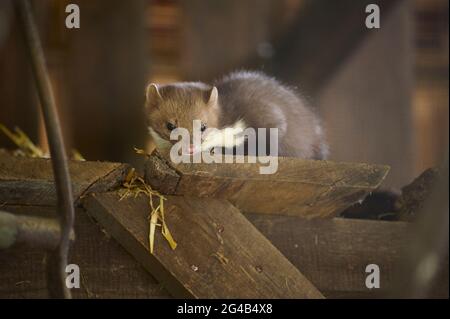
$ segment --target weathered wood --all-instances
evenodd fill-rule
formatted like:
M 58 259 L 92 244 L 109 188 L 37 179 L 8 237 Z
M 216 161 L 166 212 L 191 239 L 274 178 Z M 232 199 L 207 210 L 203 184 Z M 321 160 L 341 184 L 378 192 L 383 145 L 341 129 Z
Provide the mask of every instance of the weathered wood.
M 0 203 L 4 205 L 9 204 L 43 206 L 56 206 L 56 194 L 54 185 L 53 174 L 50 159 L 22 157 L 13 156 L 3 151 L 0 155 Z M 69 171 L 71 176 L 73 191 L 73 196 L 76 202 L 82 196 L 90 191 L 107 191 L 120 185 L 129 168 L 128 164 L 102 162 L 69 161 Z
M 295 266 L 327 297 L 374 297 L 383 296 L 391 286 L 396 264 L 402 257 L 401 251 L 410 242 L 406 223 L 338 219 L 326 220 L 305 220 L 291 216 L 245 214 L 248 218 L 281 252 Z M 160 297 L 168 295 L 153 279 L 153 286 L 140 285 L 139 282 L 149 283 L 143 278 L 145 271 L 116 244 L 104 243 L 104 236 L 84 213 L 77 212 L 77 239 L 73 252 L 74 262 L 82 266 L 82 273 L 89 293 L 82 289 L 76 292 L 76 296 L 104 297 Z M 11 276 L 11 280 L 1 279 L 0 291 L 2 296 L 18 296 L 45 297 L 45 280 L 42 273 L 38 275 L 45 253 L 20 250 L 17 254 L 3 254 L 0 272 Z M 104 191 L 120 185 L 127 167 L 112 163 L 73 162 L 74 182 L 79 183 L 82 195 L 92 191 Z M 42 182 L 46 185 L 52 184 L 50 160 L 42 159 L 19 158 L 3 154 L 0 157 L 0 186 L 11 180 L 34 182 L 37 188 Z M 118 231 L 121 243 L 128 249 L 129 245 L 139 247 L 137 254 L 148 247 L 147 240 L 148 222 L 145 218 L 148 212 L 145 201 L 140 204 L 130 203 L 126 207 L 140 206 L 145 208 L 129 209 L 125 216 L 114 209 L 118 216 L 112 215 L 109 223 L 115 227 L 111 233 L 115 238 Z M 36 193 L 32 196 L 25 196 L 25 205 L 21 205 L 20 200 L 10 201 L 16 197 L 14 189 L 10 188 L 11 193 L 0 192 L 1 201 L 3 210 L 30 212 L 31 205 L 37 205 L 39 209 L 54 209 L 55 201 L 48 201 L 50 192 Z M 194 240 L 186 236 L 186 228 L 194 235 L 191 225 L 181 225 L 185 220 L 185 214 L 181 212 L 172 213 L 169 204 L 168 222 L 173 234 L 181 246 L 185 242 L 206 242 L 203 237 Z M 364 283 L 366 274 L 363 269 L 370 263 L 377 263 L 383 271 L 381 290 L 366 290 Z M 184 200 L 199 202 L 200 212 L 196 211 L 195 204 L 189 207 L 188 216 L 201 214 L 204 219 L 216 219 L 216 205 L 203 207 L 201 203 L 213 199 L 185 199 L 175 196 L 169 197 L 182 202 L 179 207 L 187 205 Z M 157 256 L 167 263 L 173 255 L 158 232 L 156 242 L 156 257 L 160 252 L 160 248 L 164 246 L 166 255 Z M 166 187 L 174 180 L 177 189 L 181 169 L 177 167 L 167 179 L 162 175 Z M 128 225 L 128 229 L 139 230 L 140 237 L 123 243 L 121 238 L 129 238 L 135 233 L 123 235 L 122 229 Z M 433 296 L 442 296 L 442 291 L 448 291 L 448 287 L 441 286 L 447 282 L 442 281 Z M 230 178 L 241 176 L 246 179 L 248 172 L 242 169 L 233 173 Z M 247 234 L 245 240 L 254 236 L 231 225 L 233 232 Z M 206 226 L 207 222 L 202 220 L 205 236 L 213 236 Z M 32 193 L 33 188 L 24 188 L 23 194 Z M 118 276 L 108 281 L 108 274 L 113 273 Z M 11 275 L 20 263 L 21 270 Z M 301 172 L 294 172 L 296 176 L 300 180 Z M 171 220 L 175 213 L 175 226 Z M 124 202 L 117 203 L 111 205 L 124 205 Z M 216 255 L 213 259 L 220 262 Z M 221 173 L 220 167 L 215 170 Z M 185 246 L 185 254 L 189 255 Z M 30 256 L 30 261 L 24 260 Z
M 170 167 L 168 162 L 154 153 L 147 162 L 145 170 L 147 183 L 165 194 L 188 195 L 227 199 L 238 208 L 245 212 L 289 215 L 309 218 L 334 216 L 351 205 L 361 200 L 370 192 L 376 190 L 387 174 L 389 170 L 388 166 L 351 163 L 336 163 L 328 161 L 316 161 L 279 157 L 278 162 L 278 169 L 276 173 L 269 175 L 260 174 L 259 170 L 260 164 L 245 163 L 223 164 L 207 163 L 191 164 L 181 163 L 174 168 Z
M 179 173 L 174 170 L 165 160 L 160 157 L 155 155 L 155 156 L 149 156 L 145 163 L 145 176 L 146 180 L 153 188 L 158 190 L 162 193 L 167 194 L 172 194 L 176 193 L 176 188 L 177 188 L 180 177 Z
M 114 240 L 88 216 L 86 212 L 79 208 L 76 212 L 75 225 L 76 239 L 71 249 L 69 262 L 79 265 L 81 276 L 81 288 L 72 290 L 74 298 L 167 298 L 171 297 L 165 288 L 160 284 Z M 45 261 L 46 257 L 46 251 L 25 247 L 21 247 L 0 252 L 0 298 L 47 298 L 46 275 Z M 42 217 L 55 217 L 55 208 L 38 206 L 2 206 L 3 209 L 16 214 L 29 214 Z
M 411 235 L 408 231 L 409 223 L 399 222 L 388 222 L 342 219 L 343 218 L 306 220 L 294 217 L 256 214 L 244 214 L 257 229 L 295 266 L 328 298 L 362 298 L 385 297 L 392 285 L 396 268 L 403 256 L 402 251 L 410 242 Z M 85 211 L 77 209 L 76 226 L 77 239 L 72 247 L 70 262 L 80 265 L 83 278 L 81 289 L 74 290 L 74 298 L 165 298 L 170 297 L 169 293 L 150 275 L 104 230 L 97 225 L 87 216 Z M 0 254 L 0 298 L 47 298 L 44 263 L 45 252 L 24 247 L 23 249 Z M 380 289 L 369 290 L 364 286 L 366 265 L 374 262 L 378 264 L 382 272 Z M 16 213 L 23 213 L 43 217 L 54 217 L 54 208 L 21 206 L 5 206 L 1 209 Z M 448 289 L 448 280 L 440 280 L 437 287 L 435 287 L 429 297 L 443 297 Z M 448 269 L 448 263 L 441 266 Z
M 429 168 L 422 173 L 409 184 L 403 187 L 401 196 L 399 199 L 397 204 L 400 208 L 399 216 L 401 220 L 412 221 L 417 217 L 417 213 L 423 208 L 426 202 L 435 190 L 438 183 L 442 176 L 437 168 Z
M 410 248 L 412 242 L 418 235 L 414 230 L 414 225 L 406 222 L 363 220 L 346 219 L 342 218 L 305 220 L 297 217 L 254 214 L 244 214 L 266 238 L 276 247 L 328 298 L 367 298 L 392 297 L 392 290 L 400 272 L 404 272 L 400 262 L 405 258 L 405 251 Z M 437 277 L 436 283 L 429 292 L 428 297 L 435 298 L 448 297 L 448 255 L 438 267 L 443 270 L 447 269 L 447 272 L 441 271 Z M 379 289 L 368 289 L 365 285 L 366 276 L 365 267 L 371 263 L 379 265 L 381 276 L 381 285 Z
M 91 194 L 82 200 L 87 211 L 120 243 L 176 297 L 213 298 L 322 298 L 321 293 L 263 236 L 254 227 L 236 208 L 224 200 L 174 196 L 169 196 L 165 204 L 166 214 L 165 218 L 172 234 L 178 242 L 178 247 L 173 251 L 158 231 L 155 236 L 155 250 L 153 254 L 149 254 L 148 231 L 148 216 L 149 210 L 148 201 L 144 195 L 134 198 L 130 198 L 119 201 L 118 193 Z
M 408 223 L 401 222 L 372 221 L 344 219 L 340 218 L 305 220 L 299 218 L 287 216 L 266 216 L 259 214 L 246 214 L 247 218 L 295 265 L 299 268 L 302 272 L 325 296 L 330 298 L 346 296 L 353 296 L 369 298 L 386 295 L 392 287 L 394 276 L 399 269 L 395 269 L 402 257 L 402 253 L 407 245 L 411 236 Z M 368 289 L 365 285 L 366 275 L 365 270 L 366 266 L 373 263 L 381 268 L 381 289 Z
M 420 195 L 425 197 L 429 196 L 424 202 L 418 205 L 420 207 L 413 227 L 414 235 L 408 246 L 401 263 L 399 267 L 402 271 L 396 279 L 395 291 L 392 297 L 401 298 L 425 298 L 430 296 L 430 290 L 435 289 L 437 285 L 446 284 L 442 290 L 443 297 L 448 299 L 449 291 L 449 269 L 448 264 L 449 248 L 449 161 L 448 155 L 440 168 L 438 176 L 435 176 L 434 186 L 434 190 L 428 194 L 426 191 Z M 416 180 L 416 185 L 412 187 L 411 191 L 419 185 L 425 186 L 427 183 L 425 181 L 437 173 L 429 172 Z M 447 264 L 442 267 L 443 260 Z M 427 178 L 428 174 L 432 175 Z M 414 192 L 418 192 L 417 188 Z

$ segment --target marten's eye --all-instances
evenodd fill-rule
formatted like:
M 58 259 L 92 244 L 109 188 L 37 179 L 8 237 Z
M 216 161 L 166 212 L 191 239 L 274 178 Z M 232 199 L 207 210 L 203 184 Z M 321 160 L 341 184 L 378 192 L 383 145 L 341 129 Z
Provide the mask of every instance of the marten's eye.
M 176 126 L 173 124 L 169 122 L 167 122 L 166 126 L 169 131 L 174 131 L 172 130 L 176 129 Z
M 206 124 L 202 123 L 201 126 L 201 131 L 204 132 L 206 130 L 207 126 Z

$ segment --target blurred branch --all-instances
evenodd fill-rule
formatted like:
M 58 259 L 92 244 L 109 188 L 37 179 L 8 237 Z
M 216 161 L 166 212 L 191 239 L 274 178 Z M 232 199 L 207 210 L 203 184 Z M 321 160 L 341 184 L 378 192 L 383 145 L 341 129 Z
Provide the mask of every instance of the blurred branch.
M 48 276 L 49 292 L 51 297 L 60 298 L 71 298 L 71 295 L 65 284 L 65 270 L 67 263 L 70 241 L 70 234 L 73 230 L 74 218 L 74 212 L 72 190 L 64 144 L 59 121 L 53 92 L 39 36 L 29 2 L 26 0 L 16 0 L 14 3 L 24 35 L 26 40 L 27 48 L 37 89 L 41 104 L 50 150 L 58 200 L 58 210 L 61 212 L 60 217 L 61 235 L 58 248 L 50 256 L 48 263 Z
M 53 219 L 30 216 L 19 216 L 2 211 L 0 211 L 0 249 L 6 249 L 18 244 L 23 244 L 29 246 L 50 249 L 54 249 L 57 247 L 60 236 L 60 228 L 58 222 Z M 74 239 L 73 232 L 71 238 Z

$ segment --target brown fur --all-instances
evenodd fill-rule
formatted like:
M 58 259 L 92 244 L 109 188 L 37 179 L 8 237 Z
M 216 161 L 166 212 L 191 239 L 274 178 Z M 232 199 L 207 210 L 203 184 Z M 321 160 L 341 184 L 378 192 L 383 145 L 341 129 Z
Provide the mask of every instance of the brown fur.
M 180 127 L 184 127 L 192 133 L 192 123 L 193 119 L 199 119 L 209 127 L 222 128 L 231 126 L 239 120 L 243 120 L 249 128 L 279 128 L 279 155 L 315 159 L 324 159 L 327 154 L 327 148 L 318 117 L 294 91 L 282 85 L 276 80 L 258 72 L 235 72 L 216 82 L 214 86 L 201 83 L 178 83 L 156 87 L 149 86 L 147 93 L 147 117 L 149 125 L 164 139 L 169 140 L 170 132 L 166 126 L 168 121 Z M 218 91 L 218 100 L 210 102 L 212 90 L 215 85 Z
M 158 86 L 158 91 L 148 89 L 146 107 L 148 124 L 162 137 L 167 140 L 170 140 L 170 132 L 167 128 L 167 121 L 179 127 L 187 128 L 192 134 L 192 120 L 199 119 L 210 127 L 217 127 L 219 124 L 219 112 L 217 104 L 209 105 L 208 101 L 212 87 L 201 83 L 179 83 L 161 86 Z

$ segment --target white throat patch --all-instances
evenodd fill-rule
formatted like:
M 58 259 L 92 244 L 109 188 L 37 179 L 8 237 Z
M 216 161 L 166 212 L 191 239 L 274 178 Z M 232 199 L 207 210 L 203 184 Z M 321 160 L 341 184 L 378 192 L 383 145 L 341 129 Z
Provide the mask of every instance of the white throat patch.
M 202 150 L 208 150 L 214 147 L 221 147 L 230 148 L 241 145 L 245 140 L 245 136 L 242 135 L 246 127 L 246 123 L 242 120 L 238 120 L 233 126 L 221 129 L 217 129 L 211 132 L 207 135 L 205 139 L 202 143 Z

